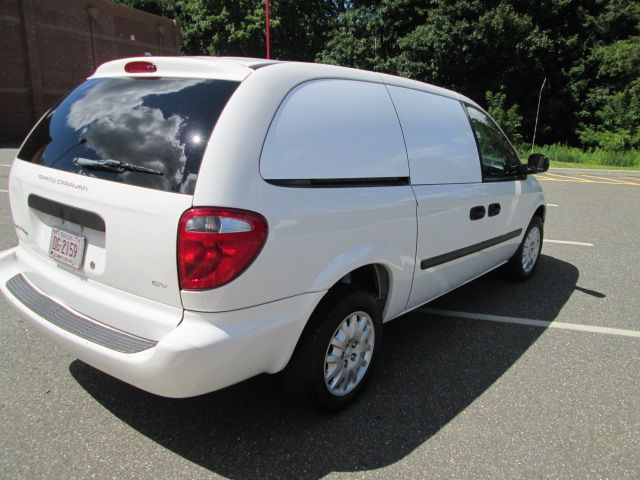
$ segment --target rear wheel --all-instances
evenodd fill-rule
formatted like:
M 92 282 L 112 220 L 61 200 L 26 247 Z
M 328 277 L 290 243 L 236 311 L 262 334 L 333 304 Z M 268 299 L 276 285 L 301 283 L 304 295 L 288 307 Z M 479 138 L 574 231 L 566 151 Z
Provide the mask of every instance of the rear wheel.
M 516 252 L 505 266 L 505 270 L 509 277 L 517 281 L 523 281 L 529 278 L 533 274 L 538 263 L 543 241 L 543 224 L 542 219 L 538 216 L 534 216 L 531 221 Z
M 344 290 L 338 293 L 331 293 L 319 306 L 312 316 L 309 325 L 305 330 L 284 374 L 285 385 L 290 393 L 297 399 L 322 410 L 335 411 L 348 405 L 362 390 L 368 379 L 377 360 L 382 338 L 382 324 L 378 306 L 374 296 L 364 291 Z

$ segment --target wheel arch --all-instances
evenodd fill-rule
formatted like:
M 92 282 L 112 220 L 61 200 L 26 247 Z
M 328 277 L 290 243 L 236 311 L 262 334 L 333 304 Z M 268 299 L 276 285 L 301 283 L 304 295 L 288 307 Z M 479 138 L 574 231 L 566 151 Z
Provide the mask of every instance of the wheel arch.
M 330 288 L 328 292 L 339 288 L 344 285 L 352 288 L 356 290 L 364 290 L 374 295 L 378 304 L 381 315 L 383 315 L 389 294 L 391 274 L 386 266 L 380 263 L 373 263 L 356 268 L 343 276 Z
M 363 290 L 372 294 L 375 298 L 378 305 L 381 316 L 384 320 L 384 313 L 388 304 L 390 292 L 392 288 L 392 274 L 388 266 L 383 263 L 376 262 L 358 266 L 353 268 L 339 277 L 326 291 L 315 307 L 312 314 L 307 321 L 298 338 L 295 346 L 285 365 L 288 364 L 298 348 L 301 340 L 312 326 L 313 313 L 321 309 L 327 308 L 337 300 L 344 291 Z

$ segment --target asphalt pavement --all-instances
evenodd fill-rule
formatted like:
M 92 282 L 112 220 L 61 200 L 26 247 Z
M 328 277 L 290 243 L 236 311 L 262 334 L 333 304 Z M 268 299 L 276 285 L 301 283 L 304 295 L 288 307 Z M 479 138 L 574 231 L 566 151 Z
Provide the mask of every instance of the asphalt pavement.
M 38 335 L 0 299 L 0 478 L 132 478 L 139 479 L 210 478 L 255 479 L 381 478 L 528 479 L 640 479 L 640 297 L 636 294 L 640 279 L 640 172 L 552 171 L 539 176 L 549 202 L 542 258 L 535 276 L 526 283 L 511 283 L 493 272 L 428 305 L 386 325 L 383 358 L 368 389 L 356 404 L 333 416 L 310 412 L 296 405 L 282 391 L 277 377 L 263 375 L 224 390 L 193 399 L 173 400 L 153 396 L 112 378 L 79 361 Z M 16 244 L 6 190 L 13 151 L 0 151 L 0 250 Z

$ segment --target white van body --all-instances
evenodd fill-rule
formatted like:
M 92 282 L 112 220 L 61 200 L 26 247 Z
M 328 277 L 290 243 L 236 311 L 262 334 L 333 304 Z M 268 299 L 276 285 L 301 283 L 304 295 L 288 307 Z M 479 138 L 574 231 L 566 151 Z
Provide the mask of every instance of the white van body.
M 377 73 L 326 65 L 245 59 L 145 57 L 108 62 L 88 80 L 97 86 L 102 79 L 143 79 L 134 88 L 158 88 L 153 78 L 212 79 L 237 82 L 206 143 L 192 191 L 169 191 L 99 178 L 91 172 L 67 171 L 17 157 L 11 168 L 9 194 L 19 245 L 0 254 L 0 288 L 9 301 L 33 326 L 88 364 L 147 391 L 169 397 L 189 397 L 216 390 L 261 373 L 275 373 L 285 369 L 311 316 L 325 295 L 338 284 L 352 282 L 352 272 L 370 272 L 383 322 L 393 319 L 507 262 L 516 252 L 534 215 L 544 219 L 544 196 L 533 175 L 491 176 L 490 168 L 483 164 L 470 118 L 487 115 L 476 103 L 454 92 L 419 82 Z M 214 207 L 256 212 L 267 221 L 266 240 L 249 266 L 231 281 L 214 289 L 182 289 L 176 252 L 179 223 L 183 213 L 195 207 Z M 116 102 L 137 102 L 131 97 L 110 98 L 107 88 L 92 87 L 60 121 L 83 126 L 82 149 L 91 145 L 91 108 L 120 108 Z M 51 258 L 52 233 L 56 228 L 84 238 L 84 255 L 77 269 Z M 162 94 L 156 92 L 129 112 L 156 117 L 164 129 L 188 128 L 189 121 L 155 100 Z M 153 63 L 154 72 L 131 73 L 124 68 L 133 62 Z M 167 148 L 190 149 L 175 139 Z M 120 118 L 115 110 L 103 118 Z

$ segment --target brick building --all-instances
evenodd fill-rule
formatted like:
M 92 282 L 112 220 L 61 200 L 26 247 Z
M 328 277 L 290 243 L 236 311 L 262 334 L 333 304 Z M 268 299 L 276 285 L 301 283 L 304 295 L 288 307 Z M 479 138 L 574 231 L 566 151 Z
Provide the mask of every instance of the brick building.
M 154 55 L 179 55 L 179 25 L 176 21 L 103 0 L 0 0 L 0 103 L 2 110 L 0 117 L 0 144 L 16 143 L 21 141 L 39 117 L 61 97 L 95 70 L 96 66 L 111 59 L 143 55 L 148 52 Z

